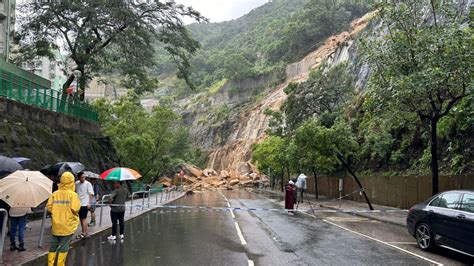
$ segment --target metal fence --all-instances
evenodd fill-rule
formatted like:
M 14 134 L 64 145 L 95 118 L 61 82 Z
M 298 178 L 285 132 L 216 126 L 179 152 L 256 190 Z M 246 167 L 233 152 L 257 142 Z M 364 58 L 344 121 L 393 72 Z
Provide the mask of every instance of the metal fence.
M 98 122 L 98 114 L 86 103 L 73 102 L 72 100 L 66 100 L 61 98 L 61 93 L 51 89 L 32 80 L 13 73 L 4 69 L 0 69 L 0 97 L 2 97 L 38 107 L 44 109 L 69 115 L 93 121 Z

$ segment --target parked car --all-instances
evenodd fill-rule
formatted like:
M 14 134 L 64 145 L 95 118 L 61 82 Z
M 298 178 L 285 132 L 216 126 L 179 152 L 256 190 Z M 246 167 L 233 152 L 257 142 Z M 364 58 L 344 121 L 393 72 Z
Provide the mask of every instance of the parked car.
M 407 217 L 407 225 L 409 233 L 414 236 L 420 248 L 424 250 L 430 250 L 436 245 L 449 249 L 474 257 L 474 190 L 455 190 L 441 193 L 434 196 L 425 201 L 410 208 Z

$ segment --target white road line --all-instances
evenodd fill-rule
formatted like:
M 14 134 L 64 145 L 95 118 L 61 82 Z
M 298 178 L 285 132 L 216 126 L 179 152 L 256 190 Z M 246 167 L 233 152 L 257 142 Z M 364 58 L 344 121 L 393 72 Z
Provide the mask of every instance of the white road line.
M 231 208 L 231 206 L 229 202 L 227 202 L 228 207 Z
M 397 245 L 397 244 L 402 245 L 417 245 L 417 243 L 415 242 L 388 242 L 386 243 Z
M 254 262 L 252 260 L 248 260 L 248 266 L 254 266 Z
M 233 211 L 231 210 L 229 210 L 233 219 L 235 219 L 236 218 Z
M 364 237 L 369 239 L 383 244 L 389 246 L 398 250 L 416 257 L 429 262 L 436 265 L 443 265 L 443 264 L 432 260 L 422 256 L 406 250 L 391 244 L 377 239 L 363 234 L 344 227 L 334 223 L 327 220 L 322 220 L 327 223 L 345 230 L 350 232 Z
M 243 245 L 247 245 L 247 243 L 243 236 L 243 235 L 239 226 L 237 222 L 235 222 L 235 227 L 237 231 L 237 233 L 241 241 L 242 246 Z

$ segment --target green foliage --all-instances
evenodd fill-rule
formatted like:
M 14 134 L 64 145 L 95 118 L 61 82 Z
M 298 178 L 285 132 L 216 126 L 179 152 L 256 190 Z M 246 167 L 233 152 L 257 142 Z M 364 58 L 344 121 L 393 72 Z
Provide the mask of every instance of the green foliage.
M 83 90 L 88 81 L 96 75 L 107 71 L 118 72 L 123 76 L 123 85 L 128 88 L 133 88 L 140 92 L 154 88 L 157 81 L 149 75 L 151 69 L 154 65 L 154 58 L 155 50 L 151 44 L 158 41 L 163 44 L 160 51 L 165 51 L 169 53 L 179 72 L 178 76 L 183 78 L 191 85 L 189 78 L 189 57 L 198 49 L 198 43 L 192 39 L 182 22 L 182 18 L 186 16 L 200 21 L 204 19 L 194 10 L 172 2 L 148 1 L 135 2 L 123 1 L 105 1 L 97 0 L 84 2 L 75 0 L 72 1 L 26 1 L 20 8 L 22 16 L 18 20 L 20 29 L 17 33 L 17 39 L 21 47 L 20 52 L 29 59 L 50 53 L 51 48 L 56 48 L 59 39 L 64 45 L 64 49 L 68 54 L 68 58 L 75 63 L 74 70 L 80 71 L 79 84 Z M 70 72 L 70 78 L 65 85 L 64 90 L 76 77 Z
M 320 116 L 322 121 L 326 126 L 331 127 L 338 114 L 353 94 L 354 88 L 354 76 L 347 70 L 348 66 L 348 62 L 344 62 L 331 67 L 326 64 L 322 64 L 316 71 L 312 72 L 309 79 L 305 82 L 298 84 L 294 83 L 290 83 L 284 90 L 288 97 L 282 108 L 287 126 L 290 134 L 306 120 L 316 116 Z M 278 121 L 271 123 L 274 124 Z
M 198 51 L 191 64 L 195 70 L 192 75 L 192 80 L 198 87 L 205 88 L 210 86 L 215 82 L 224 78 L 231 79 L 239 79 L 273 73 L 282 73 L 286 64 L 303 56 L 316 47 L 317 44 L 333 34 L 338 33 L 348 28 L 350 22 L 355 18 L 364 15 L 368 10 L 368 4 L 358 0 L 356 4 L 348 0 L 279 0 L 270 2 L 235 20 L 220 23 L 202 24 L 194 24 L 187 27 L 191 33 L 202 45 L 202 49 Z
M 340 164 L 339 160 L 337 158 L 337 154 L 341 153 L 348 157 L 354 154 L 358 147 L 357 143 L 350 128 L 345 121 L 338 119 L 332 127 L 328 128 L 324 126 L 317 119 L 309 119 L 296 129 L 294 139 L 298 152 L 299 160 L 303 169 L 311 171 L 314 169 L 321 173 L 330 174 L 337 170 Z
M 275 136 L 271 136 L 258 144 L 254 144 L 252 148 L 252 162 L 256 164 L 258 169 L 262 172 L 266 172 L 270 167 L 272 170 L 272 172 L 279 173 L 283 172 L 284 167 L 286 163 L 285 152 L 285 141 L 283 138 Z
M 147 113 L 141 105 L 137 94 L 131 92 L 119 99 L 119 101 L 112 103 L 104 99 L 97 100 L 94 105 L 98 112 L 102 127 L 103 134 L 111 138 L 113 144 L 116 149 L 123 166 L 129 167 L 137 170 L 143 175 L 146 180 L 154 176 L 160 176 L 167 172 L 179 162 L 186 161 L 202 160 L 202 154 L 192 144 L 189 140 L 189 134 L 186 129 L 182 126 L 178 116 L 172 111 L 163 107 L 156 106 L 151 113 Z
M 438 5 L 431 1 L 424 1 L 414 0 L 397 3 L 386 0 L 379 3 L 379 12 L 382 22 L 388 33 L 381 39 L 372 39 L 367 42 L 366 49 L 368 61 L 372 64 L 374 71 L 369 84 L 370 88 L 368 96 L 371 100 L 371 111 L 378 114 L 388 112 L 393 115 L 411 118 L 415 115 L 423 122 L 429 122 L 431 157 L 430 161 L 432 176 L 433 194 L 438 193 L 438 122 L 444 117 L 465 97 L 471 94 L 473 86 L 472 74 L 474 70 L 474 42 L 472 29 L 468 26 L 462 27 L 465 16 L 457 11 L 457 1 L 445 1 L 442 5 Z M 430 15 L 433 21 L 427 23 L 425 11 L 428 6 L 430 10 Z M 422 158 L 426 161 L 426 149 Z
M 227 79 L 222 79 L 222 80 L 215 82 L 210 88 L 209 86 L 208 93 L 211 95 L 213 95 L 219 92 L 220 89 L 224 86 L 227 81 Z

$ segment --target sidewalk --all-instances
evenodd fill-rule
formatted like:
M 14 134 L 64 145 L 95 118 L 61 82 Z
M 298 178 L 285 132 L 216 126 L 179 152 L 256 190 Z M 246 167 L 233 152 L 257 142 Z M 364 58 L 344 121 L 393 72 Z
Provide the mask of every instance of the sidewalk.
M 10 243 L 9 236 L 5 236 L 3 252 L 3 257 L 0 261 L 0 265 L 19 265 L 36 259 L 43 256 L 47 255 L 49 246 L 51 223 L 50 218 L 45 219 L 45 227 L 42 247 L 38 247 L 41 224 L 42 220 L 36 220 L 28 222 L 25 232 L 25 247 L 27 250 L 23 252 L 13 251 L 9 251 Z M 175 200 L 185 195 L 183 192 L 176 192 L 170 194 L 170 199 L 166 201 L 166 193 L 162 193 L 158 193 L 158 204 L 156 204 L 156 194 L 152 194 L 150 198 L 150 207 L 142 209 L 138 207 L 134 207 L 131 216 L 130 213 L 130 207 L 126 207 L 125 217 L 125 221 L 127 221 Z M 96 213 L 96 225 L 89 228 L 89 236 L 93 236 L 111 228 L 110 211 L 110 206 L 104 206 L 103 208 L 102 225 L 99 224 L 101 208 L 97 206 Z M 140 198 L 134 200 L 133 205 L 142 204 L 142 199 Z M 74 236 L 81 232 L 81 226 L 79 225 Z M 76 240 L 75 237 L 71 244 L 72 245 L 80 240 Z M 131 201 L 127 201 L 126 205 L 130 205 Z M 161 203 L 160 202 L 162 194 L 163 194 L 163 199 Z M 90 221 L 90 213 L 88 216 L 88 221 Z M 147 199 L 145 199 L 145 204 L 147 204 Z
M 338 199 L 331 199 L 324 197 L 319 196 L 319 200 L 316 201 L 314 194 L 310 194 L 306 193 L 304 196 L 304 203 L 299 204 L 299 208 L 309 209 L 314 208 L 316 211 L 316 207 L 335 210 L 349 210 L 360 211 L 369 210 L 367 203 L 363 202 L 359 202 L 348 200 L 341 200 L 341 204 Z M 394 212 L 353 213 L 356 215 L 363 217 L 372 219 L 401 226 L 406 226 L 407 211 L 405 210 L 387 206 L 372 204 L 374 209 L 383 211 L 385 210 L 396 211 Z M 279 191 L 262 190 L 263 191 L 279 195 L 284 197 L 284 193 Z M 307 201 L 309 200 L 310 204 Z

